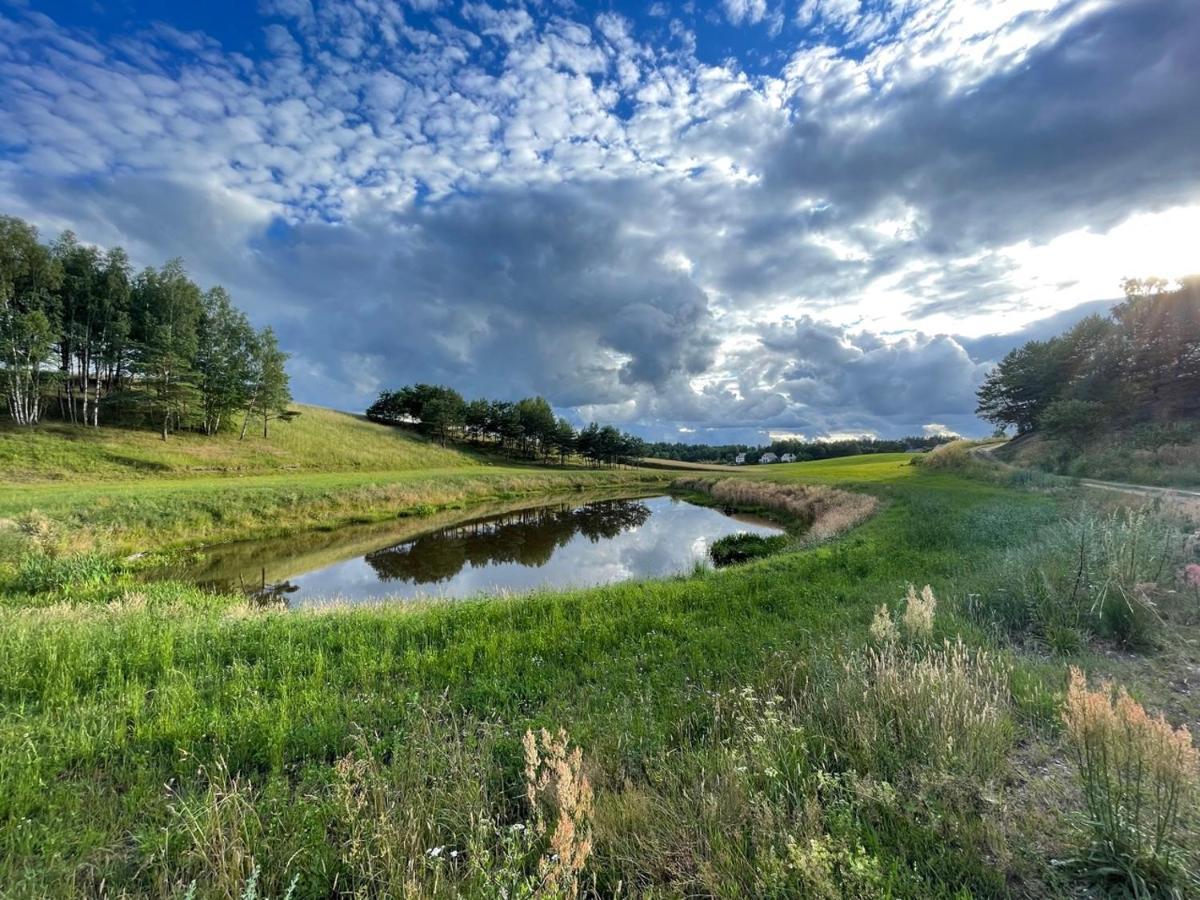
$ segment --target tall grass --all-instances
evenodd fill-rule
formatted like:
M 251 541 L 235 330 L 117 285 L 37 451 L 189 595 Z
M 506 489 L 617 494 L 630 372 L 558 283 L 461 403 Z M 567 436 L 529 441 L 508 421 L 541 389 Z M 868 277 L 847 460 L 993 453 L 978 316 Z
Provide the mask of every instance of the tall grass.
M 1181 565 L 1184 534 L 1174 523 L 1149 509 L 1123 509 L 1105 512 L 1085 508 L 1074 515 L 1039 530 L 1036 540 L 1007 552 L 992 562 L 986 575 L 977 578 L 966 608 L 975 617 L 996 623 L 1011 633 L 1033 633 L 1060 649 L 1075 650 L 1088 635 L 1111 638 L 1131 647 L 1148 647 L 1160 638 L 1165 610 L 1161 605 L 1174 599 L 1162 586 L 1173 580 Z
M 742 478 L 713 479 L 709 478 L 684 478 L 674 481 L 675 488 L 709 495 L 719 503 L 737 508 L 766 510 L 780 514 L 802 526 L 807 540 L 814 542 L 826 540 L 845 531 L 869 517 L 877 508 L 878 500 L 870 495 L 849 492 L 827 486 L 796 483 L 765 482 Z

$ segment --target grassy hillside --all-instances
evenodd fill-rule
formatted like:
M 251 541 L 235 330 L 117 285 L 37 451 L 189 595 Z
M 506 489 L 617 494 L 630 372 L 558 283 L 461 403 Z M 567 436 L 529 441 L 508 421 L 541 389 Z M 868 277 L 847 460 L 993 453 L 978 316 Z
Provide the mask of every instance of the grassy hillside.
M 272 423 L 268 440 L 252 429 L 242 441 L 235 432 L 212 437 L 180 432 L 164 443 L 156 432 L 109 428 L 92 429 L 49 422 L 31 430 L 7 424 L 0 426 L 0 468 L 5 482 L 37 482 L 51 480 L 118 480 L 296 472 L 392 471 L 477 465 L 473 456 L 441 446 L 413 433 L 373 423 L 360 416 L 315 406 L 298 405 L 301 415 L 291 423 Z
M 1169 487 L 1200 487 L 1200 426 L 1185 426 L 1166 428 L 1145 428 L 1107 433 L 1082 443 L 1033 432 L 1014 441 L 996 451 L 996 457 L 1015 466 L 1074 477 Z

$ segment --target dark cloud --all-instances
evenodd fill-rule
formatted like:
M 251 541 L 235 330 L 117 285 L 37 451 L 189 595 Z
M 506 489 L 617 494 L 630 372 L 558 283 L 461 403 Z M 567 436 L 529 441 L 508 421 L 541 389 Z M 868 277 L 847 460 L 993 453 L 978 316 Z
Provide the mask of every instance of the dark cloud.
M 767 190 L 786 196 L 798 191 L 828 198 L 842 221 L 869 217 L 887 200 L 900 200 L 921 212 L 920 249 L 941 258 L 1022 240 L 1044 240 L 1082 225 L 1104 232 L 1135 211 L 1162 209 L 1200 198 L 1200 61 L 1200 5 L 1193 0 L 1126 0 L 1084 17 L 1053 41 L 1033 48 L 1023 62 L 965 90 L 955 87 L 956 73 L 937 71 L 882 98 L 873 93 L 853 103 L 851 112 L 875 123 L 852 131 L 830 122 L 820 106 L 797 105 L 792 126 L 762 153 Z M 1080 2 L 1067 4 L 1060 17 L 1083 6 Z

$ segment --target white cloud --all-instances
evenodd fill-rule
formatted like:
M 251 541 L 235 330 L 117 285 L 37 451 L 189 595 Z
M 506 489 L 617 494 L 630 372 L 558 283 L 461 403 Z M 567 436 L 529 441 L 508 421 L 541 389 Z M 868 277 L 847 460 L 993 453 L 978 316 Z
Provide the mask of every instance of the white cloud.
M 722 0 L 722 5 L 729 21 L 734 24 L 754 24 L 763 20 L 767 14 L 767 7 L 766 0 Z

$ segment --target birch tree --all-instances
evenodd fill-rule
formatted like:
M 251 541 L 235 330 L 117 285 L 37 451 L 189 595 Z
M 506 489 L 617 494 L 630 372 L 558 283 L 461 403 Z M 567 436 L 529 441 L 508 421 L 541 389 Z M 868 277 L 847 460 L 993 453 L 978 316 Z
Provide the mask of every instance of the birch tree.
M 0 217 L 0 373 L 10 415 L 17 424 L 27 426 L 38 424 L 42 411 L 45 386 L 48 379 L 46 367 L 55 338 L 54 294 L 59 282 L 60 272 L 47 249 L 39 243 L 36 229 L 21 220 L 10 217 Z

